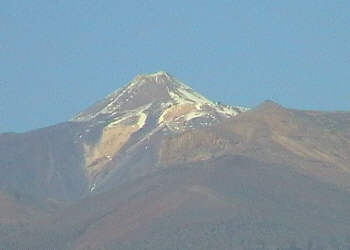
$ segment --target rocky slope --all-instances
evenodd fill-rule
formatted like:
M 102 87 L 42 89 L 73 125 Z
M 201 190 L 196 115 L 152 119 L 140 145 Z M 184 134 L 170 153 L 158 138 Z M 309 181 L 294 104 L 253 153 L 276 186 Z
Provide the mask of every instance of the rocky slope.
M 138 76 L 122 89 L 116 91 L 66 123 L 21 134 L 10 133 L 0 134 L 0 245 L 5 249 L 230 249 L 270 249 L 285 248 L 295 242 L 303 249 L 345 249 L 350 246 L 350 112 L 327 112 L 292 110 L 268 101 L 251 110 L 240 107 L 232 107 L 210 101 L 165 72 Z
M 83 145 L 85 166 L 89 179 L 91 192 L 95 191 L 117 173 L 123 171 L 122 167 L 138 160 L 133 158 L 144 157 L 144 161 L 138 161 L 143 163 L 142 169 L 137 170 L 136 176 L 147 174 L 148 172 L 145 162 L 150 169 L 162 163 L 163 153 L 162 148 L 163 138 L 193 130 L 212 126 L 249 109 L 241 107 L 233 107 L 212 102 L 177 80 L 166 72 L 160 72 L 150 75 L 139 75 L 123 88 L 116 91 L 101 101 L 89 108 L 72 119 L 72 123 L 83 123 L 87 128 L 77 137 L 77 142 Z M 124 173 L 123 181 L 127 180 Z

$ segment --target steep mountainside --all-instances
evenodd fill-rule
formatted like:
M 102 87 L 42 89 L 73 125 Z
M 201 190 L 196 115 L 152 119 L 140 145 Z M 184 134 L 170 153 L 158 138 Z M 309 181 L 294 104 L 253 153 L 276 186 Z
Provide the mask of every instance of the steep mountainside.
M 143 166 L 134 174 L 138 176 L 148 173 L 150 168 L 159 164 L 159 157 L 160 143 L 163 137 L 182 133 L 190 130 L 194 130 L 220 123 L 228 118 L 248 110 L 242 107 L 232 107 L 225 105 L 213 103 L 194 91 L 165 72 L 159 72 L 154 74 L 138 76 L 123 88 L 118 90 L 80 114 L 75 117 L 71 122 L 87 124 L 87 128 L 79 135 L 78 142 L 82 144 L 84 152 L 84 164 L 90 181 L 90 191 L 97 190 L 107 182 L 115 182 L 114 178 L 120 178 L 118 172 L 130 172 L 130 169 L 124 170 L 124 166 L 135 165 L 140 161 Z M 131 178 L 135 175 L 124 173 L 122 181 L 128 180 L 125 175 Z M 142 162 L 138 159 L 143 156 Z
M 116 91 L 66 123 L 21 134 L 12 133 L 0 134 L 0 246 L 5 249 L 268 249 L 285 248 L 295 242 L 303 249 L 346 249 L 350 244 L 350 112 L 327 112 L 292 110 L 268 101 L 251 110 L 239 106 L 235 107 L 212 102 L 165 72 L 138 76 L 123 88 Z

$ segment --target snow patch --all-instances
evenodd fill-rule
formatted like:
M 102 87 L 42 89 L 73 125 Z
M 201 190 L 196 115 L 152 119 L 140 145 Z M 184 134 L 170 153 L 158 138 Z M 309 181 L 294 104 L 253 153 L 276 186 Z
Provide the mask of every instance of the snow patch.
M 111 128 L 114 127 L 127 119 L 138 116 L 139 118 L 136 124 L 137 124 L 138 127 L 141 128 L 144 126 L 147 119 L 147 115 L 145 113 L 146 110 L 150 108 L 151 104 L 147 104 L 149 105 L 142 106 L 142 107 L 138 109 L 132 110 L 126 114 L 122 116 L 120 116 L 115 119 L 110 123 L 107 126 L 107 128 Z
M 201 117 L 207 115 L 207 113 L 203 112 L 191 112 L 187 114 L 184 117 L 185 120 L 188 121 L 189 121 L 195 118 Z
M 137 123 L 137 124 L 139 128 L 140 129 L 144 126 L 147 119 L 147 115 L 143 112 L 142 112 L 140 113 L 139 114 L 139 119 Z
M 71 121 L 87 121 L 92 120 L 101 114 L 110 116 L 111 118 L 121 112 L 120 109 L 124 103 L 133 101 L 135 98 L 135 94 L 138 90 L 139 87 L 150 82 L 153 82 L 157 84 L 162 84 L 167 90 L 170 98 L 162 107 L 163 111 L 162 114 L 159 118 L 158 123 L 159 124 L 164 122 L 164 116 L 168 108 L 174 105 L 190 104 L 194 104 L 199 113 L 194 113 L 188 116 L 190 120 L 192 116 L 199 116 L 204 106 L 208 106 L 213 109 L 218 113 L 220 113 L 227 117 L 235 116 L 240 113 L 249 110 L 249 109 L 242 107 L 232 107 L 215 103 L 214 103 L 198 93 L 188 86 L 174 78 L 166 72 L 162 71 L 147 75 L 137 75 L 128 85 L 123 88 L 118 89 L 106 97 L 104 102 L 105 106 L 92 113 L 80 113 Z M 139 123 L 142 124 L 145 115 L 138 113 L 139 109 L 134 110 L 121 110 L 125 113 L 129 113 L 127 116 L 123 115 L 109 124 L 112 126 L 126 119 L 137 114 L 141 115 Z
M 95 183 L 91 186 L 90 191 L 91 192 L 93 192 L 96 188 L 96 183 Z

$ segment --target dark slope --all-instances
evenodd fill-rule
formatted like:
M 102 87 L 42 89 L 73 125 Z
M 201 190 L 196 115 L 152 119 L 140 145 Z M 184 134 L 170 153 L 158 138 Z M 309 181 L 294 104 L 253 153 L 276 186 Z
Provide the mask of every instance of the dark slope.
M 0 185 L 1 189 L 20 194 L 46 198 L 51 198 L 61 200 L 74 200 L 80 197 L 87 190 L 86 186 L 85 173 L 81 170 L 82 162 L 82 149 L 75 142 L 75 137 L 80 128 L 77 124 L 69 123 L 65 123 L 55 126 L 21 134 L 6 134 L 0 135 Z
M 288 109 L 269 101 L 251 110 L 212 103 L 166 73 L 137 76 L 130 84 L 80 114 L 70 122 L 21 134 L 9 133 L 0 135 L 0 242 L 3 249 L 222 249 L 265 249 L 274 249 L 288 245 L 294 240 L 305 249 L 308 241 L 315 241 L 314 249 L 329 245 L 327 249 L 346 249 L 350 235 L 350 113 L 306 111 Z
M 33 232 L 26 232 L 18 237 L 25 239 L 18 247 L 29 246 L 33 249 L 46 249 L 56 246 L 59 241 L 60 247 L 68 249 L 117 249 L 211 249 L 215 248 L 224 249 L 237 249 L 244 242 L 245 246 L 255 249 L 264 242 L 267 247 L 284 247 L 294 240 L 305 246 L 310 239 L 321 245 L 326 245 L 332 240 L 344 245 L 350 228 L 349 212 L 350 208 L 350 194 L 341 190 L 334 186 L 310 177 L 299 174 L 288 166 L 267 164 L 244 157 L 220 157 L 219 159 L 188 165 L 169 168 L 122 186 L 117 190 L 110 191 L 90 198 L 63 210 Z

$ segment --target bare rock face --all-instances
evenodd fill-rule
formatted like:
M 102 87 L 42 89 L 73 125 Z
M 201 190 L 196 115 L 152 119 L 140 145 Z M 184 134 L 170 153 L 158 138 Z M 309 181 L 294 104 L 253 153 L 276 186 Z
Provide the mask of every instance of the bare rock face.
M 150 167 L 169 163 L 163 156 L 169 151 L 162 148 L 165 143 L 165 138 L 189 131 L 212 126 L 249 109 L 241 107 L 235 107 L 214 103 L 210 101 L 173 77 L 165 72 L 159 72 L 154 74 L 137 76 L 125 87 L 114 92 L 98 103 L 73 118 L 71 122 L 88 124 L 88 128 L 78 137 L 84 148 L 85 166 L 89 179 L 91 191 L 95 191 L 100 185 L 119 172 L 123 167 L 142 155 L 151 159 L 147 159 Z M 143 175 L 149 172 L 144 165 L 137 173 L 131 173 L 129 177 Z M 99 135 L 96 140 L 90 140 L 95 136 L 97 131 Z M 199 159 L 209 156 L 195 156 Z M 211 141 L 207 139 L 209 145 Z
M 139 75 L 123 88 L 116 91 L 67 122 L 58 125 L 21 134 L 12 133 L 0 134 L 0 246 L 5 249 L 207 249 L 299 249 L 348 249 L 350 236 L 350 112 L 324 112 L 287 109 L 271 101 L 267 101 L 252 109 L 215 103 L 207 99 L 164 71 L 149 75 Z
M 165 72 L 160 72 L 152 74 L 136 76 L 131 82 L 124 87 L 113 92 L 104 99 L 76 116 L 69 122 L 46 128 L 22 134 L 6 134 L 0 135 L 0 161 L 5 178 L 0 179 L 0 186 L 15 192 L 23 192 L 33 196 L 49 197 L 60 200 L 73 200 L 99 190 L 104 190 L 155 171 L 158 167 L 176 163 L 183 155 L 174 156 L 178 150 L 176 144 L 169 147 L 170 143 L 185 134 L 191 134 L 195 131 L 212 127 L 249 109 L 241 107 L 233 107 L 212 102 Z M 206 137 L 206 144 L 197 149 L 198 155 L 189 154 L 184 162 L 190 162 L 211 157 L 211 138 L 215 137 Z M 183 150 L 194 150 L 186 145 Z
M 160 112 L 158 119 L 158 123 L 163 123 L 171 122 L 175 120 L 189 121 L 196 117 L 204 117 L 209 114 L 213 113 L 213 118 L 223 116 L 227 117 L 234 116 L 248 109 L 241 107 L 232 107 L 225 105 L 215 104 L 196 92 L 167 73 L 165 72 L 158 72 L 158 73 L 147 75 L 140 75 L 136 77 L 127 85 L 123 88 L 119 89 L 85 111 L 77 115 L 72 121 L 87 121 L 109 119 L 114 119 L 115 122 L 122 118 L 125 118 L 125 113 L 143 113 L 152 110 L 156 110 Z

